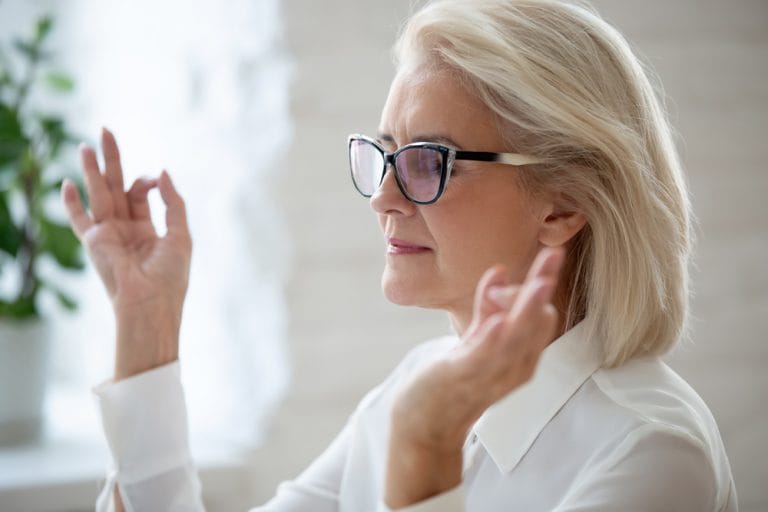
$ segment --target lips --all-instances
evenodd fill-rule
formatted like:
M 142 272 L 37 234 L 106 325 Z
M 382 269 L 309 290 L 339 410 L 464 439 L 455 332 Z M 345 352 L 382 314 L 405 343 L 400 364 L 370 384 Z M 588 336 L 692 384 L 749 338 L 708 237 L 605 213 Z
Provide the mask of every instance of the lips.
M 428 247 L 422 246 L 418 244 L 395 238 L 388 238 L 388 253 L 393 254 L 413 254 L 424 253 L 432 250 Z

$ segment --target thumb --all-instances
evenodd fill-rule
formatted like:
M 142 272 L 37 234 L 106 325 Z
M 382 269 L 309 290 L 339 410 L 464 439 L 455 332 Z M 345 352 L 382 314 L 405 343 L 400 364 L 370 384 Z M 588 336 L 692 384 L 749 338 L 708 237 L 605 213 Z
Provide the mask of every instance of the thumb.
M 166 206 L 166 220 L 167 232 L 166 237 L 184 240 L 188 240 L 190 237 L 187 223 L 185 203 L 181 195 L 179 194 L 166 170 L 163 170 L 158 181 L 158 186 L 162 199 Z

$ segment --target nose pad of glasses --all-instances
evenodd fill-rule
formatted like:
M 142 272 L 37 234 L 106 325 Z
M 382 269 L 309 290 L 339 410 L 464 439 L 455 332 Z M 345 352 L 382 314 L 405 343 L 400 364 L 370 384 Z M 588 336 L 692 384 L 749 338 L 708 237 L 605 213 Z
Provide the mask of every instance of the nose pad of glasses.
M 395 173 L 395 169 L 393 165 L 389 162 L 385 163 L 384 170 L 382 174 L 379 182 L 374 193 L 379 193 L 384 186 L 387 180 L 395 182 L 395 186 L 399 189 L 399 183 L 397 183 L 397 179 Z
M 376 210 L 377 206 L 382 207 L 381 201 L 394 200 L 402 204 L 412 204 L 405 194 L 400 183 L 398 182 L 394 166 L 390 163 L 387 163 L 381 178 L 379 185 L 369 199 Z

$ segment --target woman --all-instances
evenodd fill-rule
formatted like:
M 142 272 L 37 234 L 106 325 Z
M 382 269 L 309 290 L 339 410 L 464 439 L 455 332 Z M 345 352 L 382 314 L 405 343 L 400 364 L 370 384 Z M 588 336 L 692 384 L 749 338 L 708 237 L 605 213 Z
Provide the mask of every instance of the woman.
M 738 506 L 729 466 L 713 416 L 695 392 L 658 358 L 682 336 L 687 307 L 687 265 L 690 231 L 687 191 L 664 113 L 640 64 L 620 35 L 587 8 L 553 0 L 439 0 L 426 5 L 410 19 L 396 45 L 397 69 L 375 138 L 354 134 L 348 142 L 352 179 L 359 192 L 369 197 L 389 246 L 381 285 L 388 300 L 400 304 L 447 310 L 458 336 L 433 340 L 414 348 L 382 384 L 366 395 L 332 445 L 294 481 L 284 483 L 263 511 L 463 510 L 588 511 L 736 511 Z M 115 380 L 96 389 L 115 466 L 96 508 L 105 510 L 201 510 L 200 489 L 187 444 L 183 394 L 178 377 L 178 336 L 192 247 L 183 202 L 165 171 L 158 178 L 137 180 L 125 193 L 117 146 L 111 133 L 103 132 L 104 174 L 91 148 L 81 148 L 91 213 L 85 212 L 71 182 L 61 188 L 74 231 L 86 245 L 113 302 L 117 323 Z M 150 220 L 146 193 L 156 185 L 167 207 L 167 236 L 158 239 Z

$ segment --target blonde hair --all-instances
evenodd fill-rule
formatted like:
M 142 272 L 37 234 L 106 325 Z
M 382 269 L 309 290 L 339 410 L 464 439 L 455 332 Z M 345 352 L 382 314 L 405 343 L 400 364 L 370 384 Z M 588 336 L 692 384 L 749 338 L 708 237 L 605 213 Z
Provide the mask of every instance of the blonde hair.
M 567 328 L 584 319 L 589 336 L 601 340 L 604 366 L 615 367 L 636 356 L 666 353 L 684 333 L 688 306 L 688 260 L 691 242 L 691 213 L 686 184 L 662 102 L 656 94 L 646 71 L 623 37 L 588 5 L 552 0 L 439 0 L 428 3 L 408 20 L 394 48 L 397 65 L 436 65 L 450 70 L 499 117 L 500 128 L 516 151 L 541 157 L 543 164 L 521 168 L 521 181 L 533 192 L 544 191 L 560 193 L 565 211 L 580 211 L 589 223 L 569 245 L 567 276 L 570 296 L 566 312 Z

